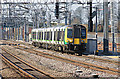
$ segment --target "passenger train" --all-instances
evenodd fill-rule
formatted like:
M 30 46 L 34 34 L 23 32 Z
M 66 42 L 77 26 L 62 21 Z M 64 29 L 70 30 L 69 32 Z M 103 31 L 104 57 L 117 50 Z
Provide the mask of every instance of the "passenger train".
M 74 25 L 57 26 L 56 27 L 42 28 L 33 29 L 31 33 L 32 33 L 32 45 L 45 48 L 49 49 L 58 50 L 62 52 L 66 51 L 70 51 L 77 52 L 79 55 L 79 52 L 84 50 L 86 49 L 87 37 L 87 30 L 85 26 L 76 24 L 72 24 Z

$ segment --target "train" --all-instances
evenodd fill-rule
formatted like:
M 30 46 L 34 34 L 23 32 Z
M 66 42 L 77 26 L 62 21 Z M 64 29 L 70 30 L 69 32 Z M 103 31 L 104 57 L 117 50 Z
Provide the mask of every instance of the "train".
M 71 25 L 57 26 L 53 27 L 43 28 L 32 29 L 31 33 L 32 37 L 32 45 L 44 48 L 49 49 L 57 50 L 62 52 L 67 51 L 76 52 L 74 53 L 78 52 L 76 53 L 81 54 L 80 51 L 82 51 L 86 50 L 87 38 L 87 30 L 85 26 L 77 24 L 73 24 Z

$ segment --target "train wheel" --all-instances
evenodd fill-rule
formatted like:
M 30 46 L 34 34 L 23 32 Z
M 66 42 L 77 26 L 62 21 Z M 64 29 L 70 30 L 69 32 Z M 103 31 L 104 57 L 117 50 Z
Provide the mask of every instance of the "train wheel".
M 66 51 L 66 50 L 65 46 L 62 47 L 63 49 L 62 53 L 65 53 Z
M 56 45 L 54 45 L 53 48 L 54 52 L 56 49 Z
M 48 49 L 48 44 L 47 45 L 46 43 L 45 48 Z
M 55 51 L 59 51 L 59 46 L 57 44 L 55 47 Z
M 59 51 L 63 52 L 63 47 L 61 46 L 59 46 Z
M 77 52 L 77 56 L 82 56 L 82 52 Z

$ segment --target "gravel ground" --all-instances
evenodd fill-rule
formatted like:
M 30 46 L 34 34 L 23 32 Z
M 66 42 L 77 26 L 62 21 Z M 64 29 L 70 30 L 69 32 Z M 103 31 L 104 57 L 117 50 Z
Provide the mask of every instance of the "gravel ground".
M 2 63 L 2 68 L 0 68 L 0 75 L 1 73 L 2 77 L 7 78 L 16 78 L 14 77 L 19 78 L 22 77 L 16 72 L 3 62 Z
M 0 55 L 0 75 L 5 78 L 10 78 L 21 77 L 21 76 L 7 65 L 3 62 L 2 63 L 2 59 Z M 0 48 L 0 53 L 2 53 L 2 50 Z
M 9 46 L 9 50 L 10 48 L 14 53 L 14 51 L 18 51 L 16 52 L 15 53 L 15 54 L 22 58 L 31 63 L 39 68 L 40 68 L 51 74 L 56 76 L 57 77 L 72 77 L 70 76 L 75 77 L 75 76 L 82 77 L 89 77 L 93 74 L 98 74 L 100 78 L 101 77 L 117 77 L 116 75 L 112 75 L 105 73 L 97 71 L 91 70 L 92 69 L 87 69 L 82 67 L 73 65 L 66 63 L 58 61 L 51 59 L 46 58 L 33 54 L 31 54 L 27 52 L 22 51 L 18 49 L 14 49 L 12 50 L 12 47 Z M 76 70 L 80 70 L 82 72 L 80 73 L 76 73 Z M 64 56 L 67 57 L 66 56 L 64 55 L 60 54 L 59 55 L 63 57 Z M 74 59 L 73 57 L 68 55 L 69 56 L 69 58 L 73 58 Z M 56 52 L 51 52 L 52 54 Z
M 43 69 L 47 69 L 47 73 L 48 72 L 56 76 L 61 77 L 61 76 L 64 77 L 74 76 L 78 75 L 83 77 L 90 76 L 92 74 L 99 74 L 99 77 L 117 77 L 114 75 L 110 75 L 106 73 L 96 71 L 88 69 L 82 68 L 84 67 L 79 67 L 66 63 L 58 61 L 57 61 L 50 59 L 49 59 L 42 57 L 36 55 L 21 51 L 22 50 L 16 49 L 16 50 L 20 52 L 16 55 L 18 55 L 26 60 L 31 63 L 37 66 L 37 67 L 41 67 L 42 64 Z M 52 54 L 59 56 L 60 56 L 76 60 L 87 62 L 94 64 L 96 64 L 97 66 L 98 62 L 101 66 L 113 68 L 119 69 L 117 68 L 119 67 L 113 64 L 104 63 L 100 62 L 87 59 L 88 58 L 84 59 L 79 57 L 75 57 L 70 55 L 64 54 L 58 52 L 56 53 L 55 51 L 51 51 L 51 52 L 47 50 L 43 49 L 41 49 L 33 48 L 36 50 L 44 51 L 44 52 Z M 95 57 L 102 58 L 111 60 L 115 60 L 114 59 L 106 57 L 97 56 Z M 76 73 L 76 70 L 80 70 L 83 72 L 81 73 Z M 26 46 L 26 47 L 30 48 L 27 46 Z M 24 46 L 23 44 L 22 46 Z
M 112 58 L 105 56 L 95 56 L 97 58 L 108 59 L 109 60 L 116 61 L 120 61 L 120 58 Z M 17 42 L 21 42 L 32 46 L 26 46 L 22 44 L 21 45 L 21 46 L 25 46 L 26 47 L 31 48 L 31 47 L 37 50 L 38 48 L 39 47 L 35 47 L 30 44 L 32 44 L 32 42 L 28 42 L 20 41 L 15 41 Z M 47 50 L 39 48 L 41 50 L 47 51 Z M 52 51 L 53 54 L 55 52 L 56 54 L 56 51 Z M 87 55 L 93 57 L 94 55 Z M 9 42 L 10 42 L 10 41 L 9 40 Z M 13 43 L 14 43 L 14 42 L 13 41 Z
M 21 78 L 21 75 L 14 70 L 15 69 L 10 68 L 7 64 L 2 61 L 2 58 L 0 54 L 0 76 L 4 77 L 5 79 L 8 78 L 6 79 L 11 79 L 15 78 L 13 79 L 17 78 Z M 0 47 L 3 47 L 3 44 L 2 46 L 3 42 L 4 41 L 0 41 Z M 3 53 L 1 49 L 0 48 L 0 53 Z M 0 79 L 1 79 L 1 78 L 0 77 Z
M 120 59 L 116 58 L 112 58 L 105 56 L 97 56 L 95 55 L 95 58 L 99 58 L 106 59 L 114 61 L 120 61 Z M 45 52 L 50 51 L 45 49 L 44 49 L 32 46 L 33 47 L 23 45 L 22 43 L 21 46 L 24 46 L 29 48 L 33 48 L 37 50 L 41 50 L 39 51 L 43 50 L 41 51 L 47 51 Z M 50 53 L 56 54 L 56 52 L 56 51 L 51 51 L 53 52 L 47 52 L 49 53 L 52 54 Z M 87 55 L 93 57 L 94 55 Z M 57 52 L 57 53 L 61 53 L 59 52 Z M 27 43 L 28 45 L 28 42 Z M 65 55 L 65 54 L 64 53 L 64 55 Z M 68 55 L 68 54 L 67 53 L 67 55 Z
M 89 63 L 96 65 L 98 65 L 98 62 L 100 66 L 107 67 L 111 68 L 118 69 L 118 67 L 119 63 L 118 65 L 106 63 L 94 60 L 95 59 L 84 58 L 77 56 L 72 56 L 67 54 L 63 54 L 59 52 L 56 52 L 43 49 L 36 49 L 34 50 L 42 51 L 46 53 L 52 54 L 55 55 L 62 57 L 65 57 L 66 58 L 75 60 L 84 62 Z M 98 56 L 97 57 L 98 59 Z

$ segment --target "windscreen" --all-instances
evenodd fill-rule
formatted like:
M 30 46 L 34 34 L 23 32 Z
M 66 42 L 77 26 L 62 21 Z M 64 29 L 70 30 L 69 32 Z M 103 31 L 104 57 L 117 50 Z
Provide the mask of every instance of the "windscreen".
M 74 33 L 74 38 L 80 38 L 80 28 L 75 28 Z
M 67 29 L 67 38 L 72 38 L 72 29 Z
M 86 30 L 85 29 L 81 29 L 81 38 L 86 38 Z

